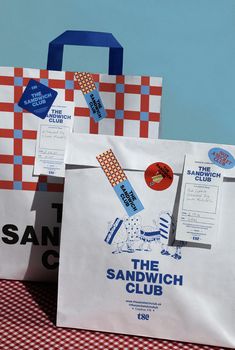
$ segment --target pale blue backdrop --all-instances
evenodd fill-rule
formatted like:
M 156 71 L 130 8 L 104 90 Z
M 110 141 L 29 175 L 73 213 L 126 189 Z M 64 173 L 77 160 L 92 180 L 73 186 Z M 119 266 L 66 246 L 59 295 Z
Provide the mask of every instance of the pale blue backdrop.
M 164 138 L 194 140 L 235 144 L 234 134 L 235 130 L 235 0 L 76 0 L 1 0 L 0 7 L 0 65 L 45 68 L 46 64 L 48 42 L 67 29 L 74 29 L 112 32 L 125 48 L 124 74 L 164 76 L 164 85 L 162 111 L 162 129 Z M 85 70 L 101 72 L 107 72 L 108 49 L 100 48 L 66 47 L 63 69 L 68 70 Z

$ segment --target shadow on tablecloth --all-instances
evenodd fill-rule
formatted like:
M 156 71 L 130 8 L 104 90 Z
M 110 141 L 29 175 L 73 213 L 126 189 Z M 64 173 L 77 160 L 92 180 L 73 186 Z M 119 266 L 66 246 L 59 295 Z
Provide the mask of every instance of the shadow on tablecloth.
M 25 288 L 30 295 L 31 295 L 32 299 L 36 304 L 39 309 L 43 312 L 49 321 L 53 323 L 53 325 L 56 325 L 56 321 L 57 299 L 57 284 L 53 283 L 49 283 L 29 282 L 22 282 L 25 287 Z

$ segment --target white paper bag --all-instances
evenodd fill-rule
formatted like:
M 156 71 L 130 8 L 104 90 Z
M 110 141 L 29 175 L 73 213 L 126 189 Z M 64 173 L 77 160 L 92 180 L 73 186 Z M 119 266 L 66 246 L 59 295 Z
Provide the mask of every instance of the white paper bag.
M 59 276 L 58 306 L 57 325 L 61 326 L 187 341 L 235 348 L 235 272 L 234 268 L 235 258 L 234 216 L 235 200 L 235 168 L 224 171 L 225 176 L 222 188 L 222 202 L 218 235 L 214 245 L 201 247 L 177 241 L 173 244 L 165 239 L 160 227 L 163 227 L 166 236 L 173 237 L 176 210 L 179 197 L 176 193 L 178 182 L 178 174 L 182 173 L 185 153 L 206 158 L 210 149 L 219 145 L 179 141 L 155 140 L 142 140 L 126 138 L 85 135 L 71 135 L 67 151 L 66 162 L 71 165 L 80 165 L 79 170 L 73 167 L 66 170 Z M 96 160 L 96 156 L 110 148 L 113 150 L 128 178 L 143 204 L 145 209 L 137 214 L 128 218 L 120 202 Z M 144 173 L 145 169 L 154 162 L 165 162 L 174 170 L 174 180 L 171 186 L 164 191 L 154 191 L 145 184 Z M 235 156 L 235 146 L 221 146 Z M 150 231 L 155 240 L 146 239 Z
M 83 94 L 72 72 L 24 68 L 0 67 L 0 221 L 1 225 L 0 250 L 0 278 L 24 280 L 56 280 L 58 272 L 59 250 L 59 234 L 63 195 L 63 179 L 47 176 L 34 176 L 33 171 L 37 133 L 41 119 L 19 107 L 18 103 L 30 79 L 38 81 L 44 85 L 48 86 L 58 93 L 55 104 L 65 105 L 74 101 L 75 109 L 74 132 L 84 133 L 120 135 L 139 137 L 157 138 L 159 134 L 160 116 L 160 106 L 162 90 L 162 79 L 157 77 L 92 74 L 99 91 L 108 117 L 95 124 Z M 60 119 L 55 118 L 51 125 L 60 125 Z

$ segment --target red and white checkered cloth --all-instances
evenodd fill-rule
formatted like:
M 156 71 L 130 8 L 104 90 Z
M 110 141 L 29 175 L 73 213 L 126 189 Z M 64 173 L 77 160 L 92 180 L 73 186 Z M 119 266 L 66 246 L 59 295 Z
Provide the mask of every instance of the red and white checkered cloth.
M 35 143 L 39 118 L 19 107 L 17 103 L 30 79 L 34 79 L 51 88 L 57 90 L 59 96 L 62 100 L 75 102 L 75 113 L 74 132 L 113 135 L 158 138 L 160 115 L 160 105 L 162 90 L 162 82 L 161 78 L 142 76 L 114 76 L 103 74 L 96 74 L 92 75 L 107 113 L 107 117 L 99 123 L 95 123 L 87 106 L 85 99 L 73 72 L 62 72 L 22 68 L 0 67 L 0 163 L 1 167 L 0 176 L 0 189 L 9 189 L 39 191 L 63 191 L 63 184 L 52 178 L 31 176 L 34 162 Z
M 208 350 L 212 349 L 223 350 L 222 348 L 170 341 L 130 336 L 80 330 L 58 328 L 55 326 L 56 310 L 56 285 L 27 282 L 10 281 L 2 280 L 0 284 L 0 350 L 159 350 Z

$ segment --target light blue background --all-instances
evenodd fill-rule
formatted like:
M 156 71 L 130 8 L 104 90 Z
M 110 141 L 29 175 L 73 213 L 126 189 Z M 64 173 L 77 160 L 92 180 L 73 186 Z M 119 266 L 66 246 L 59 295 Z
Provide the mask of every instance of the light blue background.
M 48 42 L 67 29 L 74 29 L 112 32 L 125 48 L 124 74 L 163 76 L 164 80 L 162 111 L 162 137 L 172 139 L 181 139 L 234 144 L 235 122 L 235 0 L 86 0 L 82 1 L 78 0 L 1 0 L 0 9 L 0 65 L 46 68 Z M 66 47 L 63 69 L 68 70 L 87 70 L 93 72 L 107 72 L 108 49 L 96 48 Z

